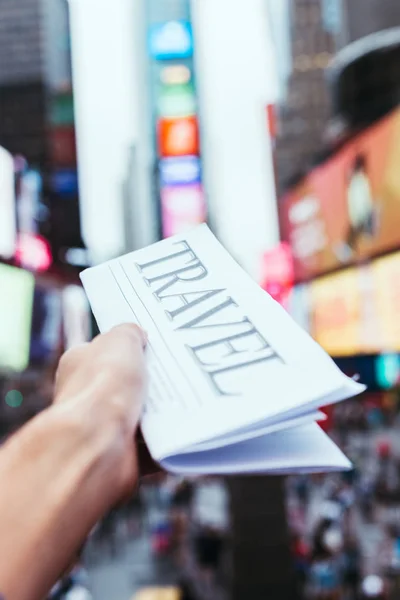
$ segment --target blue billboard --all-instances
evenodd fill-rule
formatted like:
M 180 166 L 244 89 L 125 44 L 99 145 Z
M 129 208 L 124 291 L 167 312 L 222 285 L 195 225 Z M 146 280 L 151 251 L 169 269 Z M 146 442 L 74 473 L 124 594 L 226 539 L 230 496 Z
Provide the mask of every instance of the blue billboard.
M 73 196 L 78 194 L 78 178 L 77 171 L 73 169 L 61 169 L 54 172 L 51 177 L 51 185 L 52 191 L 61 196 Z
M 197 184 L 201 182 L 201 164 L 200 159 L 196 156 L 182 156 L 184 157 L 170 158 L 165 158 L 161 160 L 159 165 L 161 186 L 177 186 Z
M 190 58 L 193 54 L 193 37 L 191 24 L 188 21 L 178 20 L 154 25 L 150 28 L 148 41 L 149 49 L 149 53 L 152 58 L 156 60 L 169 60 Z

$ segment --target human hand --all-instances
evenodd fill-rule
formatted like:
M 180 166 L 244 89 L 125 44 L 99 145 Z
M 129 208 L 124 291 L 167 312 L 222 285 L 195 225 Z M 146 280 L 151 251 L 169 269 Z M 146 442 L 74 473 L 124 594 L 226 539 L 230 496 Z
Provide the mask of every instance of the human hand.
M 92 445 L 93 451 L 101 457 L 99 466 L 102 474 L 98 481 L 98 493 L 107 498 L 108 508 L 132 492 L 137 482 L 138 474 L 137 451 L 135 441 L 135 433 L 139 422 L 146 383 L 146 369 L 144 357 L 144 349 L 147 339 L 146 335 L 137 325 L 130 324 L 117 327 L 106 334 L 97 337 L 91 343 L 80 346 L 69 351 L 61 358 L 56 377 L 54 408 L 80 427 L 86 443 Z
M 8 557 L 6 561 L 0 561 L 0 595 L 17 600 L 38 600 L 46 596 L 51 587 L 76 559 L 82 545 L 95 524 L 113 507 L 132 492 L 138 477 L 138 466 L 135 434 L 139 421 L 146 384 L 144 350 L 147 336 L 135 325 L 123 325 L 87 344 L 67 352 L 61 360 L 56 377 L 54 404 L 28 423 L 0 448 L 0 480 L 8 482 L 0 496 L 0 554 Z

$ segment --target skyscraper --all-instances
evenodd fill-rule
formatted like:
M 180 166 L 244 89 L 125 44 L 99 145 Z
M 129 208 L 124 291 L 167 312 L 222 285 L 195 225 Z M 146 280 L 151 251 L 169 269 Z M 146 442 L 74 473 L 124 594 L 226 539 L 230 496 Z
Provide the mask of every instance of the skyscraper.
M 42 167 L 46 161 L 46 121 L 51 110 L 51 95 L 61 92 L 64 94 L 71 85 L 71 76 L 69 50 L 68 9 L 66 0 L 3 0 L 1 4 L 0 37 L 0 142 L 12 152 L 24 154 L 28 161 Z
M 1 5 L 0 34 L 0 143 L 12 153 L 23 152 L 29 160 L 40 164 L 44 162 L 45 156 L 44 140 L 45 122 L 44 118 L 45 108 L 45 95 L 42 72 L 41 29 L 40 22 L 41 18 L 39 0 L 4 0 Z
M 400 3 L 396 0 L 343 0 L 346 25 L 346 42 L 349 43 L 372 33 L 400 25 Z
M 315 153 L 322 145 L 323 135 L 329 114 L 329 95 L 325 80 L 324 70 L 332 58 L 337 46 L 336 35 L 330 23 L 326 21 L 326 14 L 321 0 L 293 0 L 288 11 L 291 53 L 291 71 L 286 83 L 286 94 L 282 99 L 279 109 L 279 131 L 276 148 L 278 187 L 281 191 L 286 183 L 308 166 Z M 279 48 L 277 59 L 279 64 Z
M 278 189 L 281 193 L 288 184 L 299 176 L 324 154 L 326 128 L 331 114 L 331 99 L 326 77 L 326 68 L 339 50 L 360 38 L 400 24 L 400 3 L 396 0 L 287 0 L 288 5 L 285 34 L 279 33 L 280 39 L 277 43 L 278 61 L 279 67 L 283 55 L 281 78 L 284 78 L 283 88 L 285 92 L 282 96 L 279 106 L 279 128 L 276 146 L 276 159 L 278 183 Z M 284 49 L 289 31 L 290 57 L 290 69 L 287 68 L 288 62 L 285 58 Z
M 41 233 L 52 241 L 54 257 L 60 258 L 60 250 L 81 245 L 79 217 L 74 115 L 70 52 L 68 7 L 67 0 L 2 0 L 0 26 L 0 144 L 12 154 L 23 156 L 29 168 L 37 169 L 44 182 L 44 197 L 49 205 L 48 218 L 40 224 Z

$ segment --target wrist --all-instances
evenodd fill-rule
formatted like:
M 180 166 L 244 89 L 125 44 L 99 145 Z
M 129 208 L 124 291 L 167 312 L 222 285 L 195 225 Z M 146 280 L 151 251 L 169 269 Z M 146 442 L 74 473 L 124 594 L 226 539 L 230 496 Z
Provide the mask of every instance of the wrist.
M 116 502 L 117 486 L 116 468 L 111 468 L 109 451 L 85 418 L 78 418 L 79 414 L 64 407 L 52 407 L 36 417 L 10 439 L 0 452 L 0 476 L 3 481 L 13 481 L 12 486 L 5 487 L 0 498 L 0 509 L 3 521 L 2 533 L 0 541 L 0 553 L 8 555 L 6 563 L 0 565 L 1 591 L 11 598 L 32 598 L 32 589 L 40 590 L 40 597 L 44 597 L 52 582 L 66 569 L 97 521 Z
M 83 401 L 76 404 L 55 404 L 41 415 L 43 420 L 42 426 L 45 430 L 50 430 L 58 441 L 64 455 L 69 457 L 68 462 L 80 489 L 95 490 L 95 505 L 99 505 L 100 512 L 106 510 L 119 500 L 126 491 L 126 463 L 134 459 L 134 440 L 122 421 L 115 419 L 109 414 L 103 414 L 98 410 L 87 410 L 87 404 Z

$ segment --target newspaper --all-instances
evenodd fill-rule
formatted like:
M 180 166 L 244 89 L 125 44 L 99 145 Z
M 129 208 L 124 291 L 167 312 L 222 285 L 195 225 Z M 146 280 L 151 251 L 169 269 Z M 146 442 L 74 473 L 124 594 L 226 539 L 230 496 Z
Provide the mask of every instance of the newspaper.
M 327 354 L 300 328 L 282 308 L 249 277 L 220 244 L 205 224 L 186 234 L 174 237 L 83 272 L 81 278 L 100 330 L 104 332 L 123 322 L 136 322 L 148 332 L 147 356 L 150 382 L 141 422 L 143 434 L 153 458 L 169 471 L 182 474 L 256 472 L 276 473 L 321 471 L 352 468 L 350 462 L 323 432 L 316 422 L 321 418 L 320 407 L 343 400 L 362 392 L 365 388 L 342 373 Z

